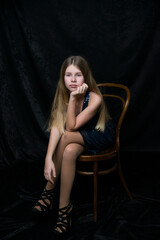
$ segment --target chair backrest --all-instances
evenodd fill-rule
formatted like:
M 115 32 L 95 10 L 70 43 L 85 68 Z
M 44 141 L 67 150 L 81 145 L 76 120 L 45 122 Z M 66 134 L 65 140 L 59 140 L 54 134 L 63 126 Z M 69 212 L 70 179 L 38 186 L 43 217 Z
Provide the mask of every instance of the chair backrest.
M 119 150 L 120 148 L 120 131 L 122 123 L 128 107 L 130 100 L 130 91 L 128 87 L 122 84 L 114 83 L 100 83 L 98 84 L 97 84 L 103 96 L 108 109 L 111 116 L 116 124 L 116 149 Z

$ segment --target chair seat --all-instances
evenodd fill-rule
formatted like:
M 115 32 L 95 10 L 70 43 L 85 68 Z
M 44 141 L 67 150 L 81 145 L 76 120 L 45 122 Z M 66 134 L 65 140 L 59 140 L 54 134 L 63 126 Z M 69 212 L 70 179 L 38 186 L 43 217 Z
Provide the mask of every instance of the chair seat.
M 80 156 L 77 160 L 79 161 L 86 162 L 102 161 L 105 160 L 112 158 L 117 155 L 117 151 L 116 146 L 112 146 L 112 147 L 100 152 L 95 155 L 91 153 L 87 152 L 85 152 L 81 155 Z

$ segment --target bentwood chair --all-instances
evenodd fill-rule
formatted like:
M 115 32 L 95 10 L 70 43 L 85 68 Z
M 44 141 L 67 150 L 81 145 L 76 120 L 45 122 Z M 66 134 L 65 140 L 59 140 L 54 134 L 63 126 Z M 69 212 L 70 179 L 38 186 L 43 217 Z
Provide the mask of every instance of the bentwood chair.
M 97 85 L 101 91 L 108 109 L 112 118 L 116 125 L 116 133 L 115 142 L 112 147 L 101 152 L 96 155 L 86 152 L 79 156 L 77 164 L 77 173 L 83 175 L 89 176 L 93 176 L 94 191 L 93 204 L 94 221 L 97 222 L 97 206 L 98 180 L 98 176 L 101 175 L 108 174 L 118 169 L 119 176 L 122 183 L 127 194 L 132 201 L 133 197 L 128 188 L 122 173 L 122 170 L 120 160 L 120 134 L 121 126 L 129 104 L 130 100 L 130 91 L 126 85 L 115 83 L 101 83 Z M 109 161 L 114 158 L 113 164 L 109 165 L 109 169 L 108 166 L 104 169 L 99 169 L 100 162 Z M 87 167 L 86 163 L 91 163 L 92 167 L 92 171 Z

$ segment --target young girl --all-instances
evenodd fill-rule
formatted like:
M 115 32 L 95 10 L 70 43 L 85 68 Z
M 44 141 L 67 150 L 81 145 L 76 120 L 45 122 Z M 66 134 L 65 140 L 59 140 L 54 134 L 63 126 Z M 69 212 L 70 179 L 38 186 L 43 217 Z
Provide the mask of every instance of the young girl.
M 60 73 L 60 78 L 53 103 L 50 117 L 48 129 L 50 133 L 48 148 L 45 160 L 44 175 L 46 180 L 48 181 L 44 190 L 40 198 L 31 211 L 41 214 L 47 213 L 52 210 L 52 202 L 57 179 L 60 174 L 60 194 L 58 216 L 57 222 L 54 228 L 54 233 L 60 235 L 67 232 L 71 224 L 71 215 L 73 208 L 73 204 L 70 199 L 70 195 L 75 175 L 76 163 L 77 157 L 85 150 L 92 152 L 94 154 L 102 150 L 112 143 L 114 139 L 115 130 L 99 89 L 93 77 L 90 69 L 85 59 L 79 56 L 73 56 L 66 59 L 62 65 Z

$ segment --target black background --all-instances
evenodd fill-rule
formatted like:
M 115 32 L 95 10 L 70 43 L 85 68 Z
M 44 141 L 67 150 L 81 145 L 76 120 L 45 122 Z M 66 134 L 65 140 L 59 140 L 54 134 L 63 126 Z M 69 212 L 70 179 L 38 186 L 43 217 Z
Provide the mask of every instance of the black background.
M 131 92 L 131 101 L 121 131 L 121 156 L 125 175 L 134 195 L 135 199 L 132 203 L 121 193 L 119 184 L 111 187 L 115 189 L 114 195 L 109 186 L 112 182 L 108 184 L 109 191 L 108 198 L 104 198 L 106 202 L 115 199 L 115 206 L 119 201 L 122 205 L 116 214 L 125 218 L 126 222 L 122 228 L 120 222 L 115 220 L 117 215 L 113 215 L 111 210 L 106 209 L 106 216 L 94 232 L 91 220 L 87 220 L 91 226 L 92 239 L 102 236 L 106 239 L 159 239 L 160 233 L 156 226 L 160 225 L 158 214 L 158 208 L 150 210 L 153 205 L 159 208 L 160 185 L 159 172 L 160 142 L 159 138 L 160 130 L 160 96 L 159 92 L 160 84 L 160 1 L 148 0 L 113 0 L 87 1 L 36 0 L 7 1 L 0 0 L 0 160 L 1 182 L 1 220 L 5 224 L 1 226 L 2 232 L 2 239 L 9 239 L 37 224 L 28 216 L 27 220 L 20 215 L 21 211 L 28 212 L 35 198 L 43 188 L 45 182 L 43 178 L 43 165 L 49 137 L 46 128 L 51 106 L 59 76 L 60 67 L 65 58 L 72 55 L 81 55 L 89 62 L 93 75 L 97 82 L 111 82 L 122 83 L 128 86 Z M 75 196 L 82 197 L 82 207 L 84 202 L 83 196 L 89 202 L 92 191 L 86 196 L 80 184 L 80 195 L 75 186 Z M 77 207 L 77 219 L 78 231 L 81 227 L 81 213 Z M 26 239 L 31 239 L 35 236 L 36 231 L 27 232 Z M 112 216 L 111 227 L 106 227 L 108 216 Z M 143 208 L 148 210 L 149 215 L 152 211 L 153 216 L 143 214 Z M 134 220 L 141 215 L 141 221 L 134 225 Z M 83 239 L 89 239 L 88 233 L 84 232 Z M 134 214 L 129 211 L 135 207 Z M 142 215 L 138 212 L 141 208 Z M 10 231 L 5 231 L 7 226 Z M 118 230 L 119 235 L 115 235 Z

